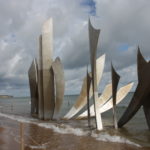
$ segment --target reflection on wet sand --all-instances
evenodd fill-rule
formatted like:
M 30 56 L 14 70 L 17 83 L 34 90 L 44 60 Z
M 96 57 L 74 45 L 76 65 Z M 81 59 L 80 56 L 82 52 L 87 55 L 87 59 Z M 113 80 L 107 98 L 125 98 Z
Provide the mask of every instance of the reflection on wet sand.
M 7 127 L 2 128 L 1 126 L 0 128 L 0 149 L 3 150 L 12 150 L 10 149 L 15 150 L 19 150 L 20 148 L 19 143 L 17 141 L 17 137 L 16 135 L 18 134 L 14 134 L 16 131 Z
M 93 150 L 91 149 L 97 150 L 101 150 L 99 149 L 106 150 L 148 150 L 148 148 L 138 148 L 138 147 L 126 144 L 122 144 L 109 142 L 98 141 L 94 138 L 89 135 L 85 136 L 78 136 L 70 134 L 61 134 L 54 132 L 50 129 L 43 128 L 33 124 L 29 124 L 25 123 L 24 126 L 24 141 L 25 145 L 24 146 L 24 150 L 33 150 L 31 149 L 37 150 L 35 149 L 42 150 L 65 150 L 69 149 L 74 150 Z M 20 134 L 19 127 L 20 123 L 18 122 L 7 119 L 5 119 L 1 117 L 0 132 L 0 149 L 3 150 L 20 150 Z

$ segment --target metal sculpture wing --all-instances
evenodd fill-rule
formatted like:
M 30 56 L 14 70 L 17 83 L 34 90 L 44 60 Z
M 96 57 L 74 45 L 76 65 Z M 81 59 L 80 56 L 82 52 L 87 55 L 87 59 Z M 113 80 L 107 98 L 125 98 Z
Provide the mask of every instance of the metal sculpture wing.
M 98 110 L 97 107 L 98 109 L 98 103 L 97 105 L 98 97 L 98 93 L 97 80 L 96 71 L 97 73 L 96 64 L 97 48 L 98 40 L 100 32 L 100 30 L 98 30 L 94 29 L 90 21 L 90 18 L 89 20 L 89 38 L 90 54 L 91 70 L 92 75 L 92 79 L 93 95 L 94 104 L 95 116 L 96 126 L 98 130 L 101 130 L 103 128 L 102 124 L 101 115 Z
M 101 106 L 105 104 L 110 98 L 112 95 L 112 84 L 108 84 L 105 88 L 100 97 L 99 97 L 97 102 L 99 106 Z M 77 117 L 77 119 L 81 119 L 82 118 L 87 117 L 87 110 L 85 111 Z M 95 116 L 94 107 L 94 103 L 90 108 L 90 114 L 91 116 Z
M 117 94 L 116 101 L 116 105 L 120 103 L 127 95 L 130 91 L 133 86 L 134 83 L 132 82 L 122 87 L 118 90 L 116 96 Z M 112 100 L 113 102 L 112 97 L 107 103 L 100 108 L 100 112 L 102 113 L 108 111 L 108 110 L 113 108 L 113 105 Z
M 150 123 L 149 125 L 150 119 L 150 112 L 149 114 L 150 106 L 150 101 L 148 101 L 150 96 L 150 63 L 146 62 L 140 52 L 140 50 L 138 50 L 138 67 L 138 79 L 139 79 L 137 87 L 133 96 L 126 110 L 120 119 L 118 123 L 118 126 L 121 127 L 129 121 L 136 113 L 142 105 L 144 105 L 146 110 L 145 113 L 145 114 L 149 128 L 150 128 Z M 148 114 L 147 112 L 148 111 Z
M 69 119 L 76 115 L 86 104 L 87 102 L 87 94 L 86 90 L 87 84 L 86 80 L 87 82 L 86 76 L 83 81 L 82 88 L 80 94 L 78 98 L 73 106 L 69 111 L 64 117 L 64 119 Z M 104 67 L 105 57 L 105 55 L 102 55 L 102 56 L 98 58 L 96 62 L 97 72 L 97 85 L 98 85 L 101 79 Z M 90 88 L 89 97 L 90 99 L 92 95 L 92 84 L 90 84 Z
M 87 112 L 88 116 L 88 126 L 91 127 L 90 114 L 90 100 L 89 102 L 90 99 L 89 98 L 90 86 L 92 79 L 88 72 L 88 66 L 87 68 L 87 108 L 88 114 Z
M 125 97 L 129 92 L 133 86 L 133 82 L 131 83 L 130 83 L 122 87 L 117 91 L 116 104 L 119 104 Z M 113 108 L 112 98 L 110 99 L 103 104 L 100 104 L 99 106 L 99 110 L 102 114 L 103 113 Z M 86 118 L 87 116 L 87 111 L 85 111 L 85 112 L 78 116 L 77 119 L 79 119 Z M 90 112 L 91 112 L 91 117 L 95 116 L 94 110 L 94 106 L 91 106 L 91 108 L 92 108 Z M 106 92 L 106 94 L 108 93 L 112 93 L 112 89 L 110 88 L 112 88 L 110 85 L 109 90 L 111 92 Z M 104 97 L 106 96 L 103 96 L 105 92 L 103 92 L 102 95 L 104 102 L 106 98 L 107 100 L 107 98 Z

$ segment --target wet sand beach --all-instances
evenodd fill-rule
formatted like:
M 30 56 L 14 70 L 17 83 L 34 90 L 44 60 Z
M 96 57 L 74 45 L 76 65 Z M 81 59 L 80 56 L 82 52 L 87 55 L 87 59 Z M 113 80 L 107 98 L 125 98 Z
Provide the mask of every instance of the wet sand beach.
M 24 122 L 24 144 L 25 150 L 35 149 L 58 150 L 119 150 L 150 150 L 150 133 L 147 127 L 145 118 L 142 109 L 138 112 L 134 118 L 126 125 L 122 128 L 115 131 L 113 127 L 112 116 L 112 112 L 111 110 L 103 114 L 102 115 L 104 130 L 100 132 L 96 132 L 94 128 L 95 126 L 95 119 L 92 120 L 92 131 L 89 130 L 87 120 L 73 120 L 45 121 L 45 122 L 35 118 L 30 114 L 30 98 L 14 98 L 10 99 L 0 99 L 0 145 L 0 150 L 20 150 L 20 122 Z M 63 117 L 69 110 L 77 96 L 67 96 L 64 100 L 62 111 L 60 113 Z M 126 107 L 126 103 L 118 107 L 118 117 L 119 119 Z M 68 106 L 68 101 L 71 103 Z M 127 100 L 130 98 L 128 96 Z
M 71 134 L 63 134 L 55 132 L 51 129 L 47 129 L 43 127 L 40 127 L 35 124 L 29 123 L 24 123 L 24 149 L 27 150 L 33 149 L 36 150 L 64 150 L 150 150 L 150 148 L 143 147 L 139 147 L 132 145 L 113 142 L 109 142 L 99 141 L 89 135 L 85 136 L 79 136 Z M 1 120 L 0 125 L 0 150 L 20 150 L 20 144 L 21 146 L 20 139 L 20 123 L 17 121 L 9 119 L 4 117 L 0 117 Z

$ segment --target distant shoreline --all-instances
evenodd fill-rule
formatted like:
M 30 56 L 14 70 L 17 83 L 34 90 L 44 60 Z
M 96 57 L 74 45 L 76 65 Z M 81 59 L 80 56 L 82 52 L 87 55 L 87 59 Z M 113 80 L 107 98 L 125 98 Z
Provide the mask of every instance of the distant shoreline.
M 77 94 L 69 94 L 71 95 L 67 94 L 63 96 L 79 96 L 80 94 L 81 93 Z M 132 92 L 128 92 L 130 93 L 134 93 L 134 91 L 130 91 Z M 103 93 L 98 93 L 100 95 Z
M 0 98 L 13 98 L 13 96 L 9 95 L 0 95 Z

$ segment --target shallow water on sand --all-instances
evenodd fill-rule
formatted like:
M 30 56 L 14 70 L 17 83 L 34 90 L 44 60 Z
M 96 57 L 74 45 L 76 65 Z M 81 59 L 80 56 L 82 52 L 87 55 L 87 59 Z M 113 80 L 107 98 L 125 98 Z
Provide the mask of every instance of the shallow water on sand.
M 145 149 L 141 148 L 131 145 L 119 143 L 100 141 L 98 141 L 89 134 L 90 135 L 83 136 L 79 136 L 72 134 L 61 134 L 50 129 L 40 127 L 36 125 L 32 124 L 25 123 L 24 126 L 24 143 L 25 150 L 37 149 L 44 150 L 44 149 L 49 150 L 92 150 L 90 149 L 99 150 L 99 149 L 106 150 L 143 150 Z M 19 123 L 15 122 L 17 121 L 11 121 L 10 123 L 10 120 L 4 119 L 1 118 L 4 123 L 6 120 L 6 126 L 0 130 L 0 143 L 1 141 L 0 149 L 4 150 L 8 150 L 12 149 L 15 150 L 19 150 L 21 145 L 20 138 L 19 127 Z
M 112 126 L 112 110 L 102 114 L 104 130 L 98 133 L 94 130 L 95 126 L 94 119 L 92 119 L 92 125 L 93 130 L 90 131 L 87 124 L 87 120 L 76 120 L 64 121 L 66 120 L 44 122 L 34 119 L 30 116 L 30 98 L 12 98 L 10 99 L 0 99 L 0 119 L 1 117 L 0 126 L 0 149 L 4 150 L 9 148 L 8 146 L 13 144 L 16 150 L 20 148 L 19 131 L 20 130 L 19 126 L 19 122 L 24 122 L 25 129 L 24 136 L 26 149 L 29 149 L 29 145 L 33 149 L 40 148 L 41 145 L 41 150 L 45 146 L 47 150 L 52 149 L 73 149 L 71 150 L 77 149 L 81 150 L 87 149 L 85 150 L 92 149 L 101 149 L 105 150 L 114 149 L 118 150 L 127 149 L 141 149 L 140 146 L 144 147 L 144 149 L 150 149 L 150 132 L 147 127 L 144 115 L 142 108 L 140 110 L 132 120 L 124 126 L 124 128 L 118 130 L 114 130 Z M 66 112 L 70 109 L 74 102 L 77 96 L 65 96 L 63 107 L 60 114 L 64 116 Z M 132 94 L 129 94 L 127 98 L 118 106 L 117 113 L 118 119 L 122 114 L 127 106 Z M 6 142 L 10 141 L 9 144 Z

